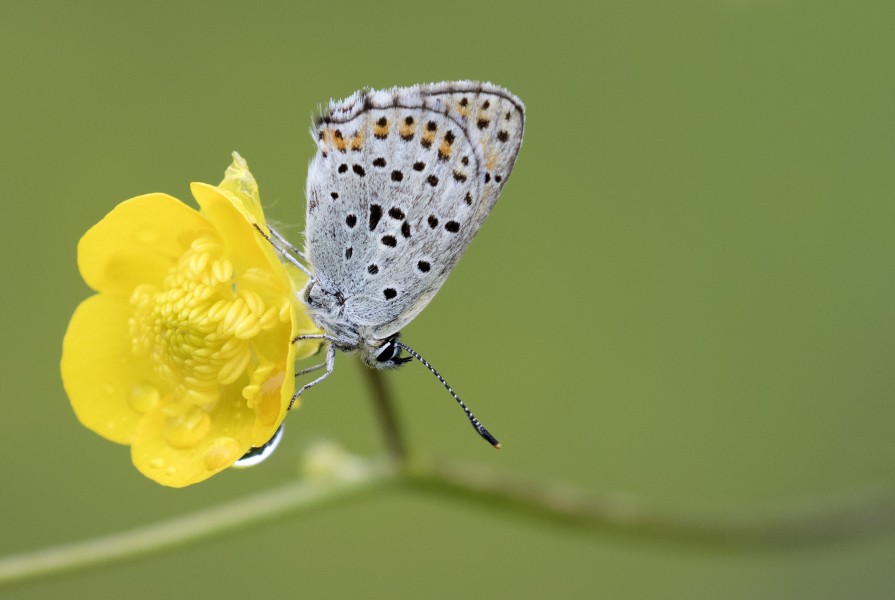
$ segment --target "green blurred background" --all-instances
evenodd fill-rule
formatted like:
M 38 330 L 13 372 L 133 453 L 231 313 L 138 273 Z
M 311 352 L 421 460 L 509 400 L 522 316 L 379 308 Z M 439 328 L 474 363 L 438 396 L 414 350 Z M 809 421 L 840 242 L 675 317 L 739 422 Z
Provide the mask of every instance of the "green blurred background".
M 128 449 L 104 441 L 78 424 L 62 390 L 58 368 L 62 336 L 75 305 L 90 294 L 76 270 L 77 239 L 120 200 L 158 190 L 189 201 L 189 181 L 219 182 L 233 149 L 249 160 L 270 214 L 300 240 L 306 166 L 314 148 L 306 130 L 317 104 L 359 89 L 463 78 L 490 80 L 507 87 L 527 103 L 528 125 L 521 155 L 501 201 L 445 288 L 403 336 L 440 369 L 505 445 L 496 453 L 475 436 L 451 400 L 419 365 L 389 375 L 414 449 L 424 455 L 470 461 L 529 479 L 567 480 L 589 491 L 621 491 L 693 511 L 768 510 L 804 499 L 882 488 L 895 482 L 893 333 L 895 329 L 895 166 L 895 3 L 783 1 L 523 3 L 458 1 L 449 3 L 149 2 L 3 2 L 0 6 L 0 160 L 4 183 L 3 380 L 8 384 L 0 426 L 0 553 L 8 554 L 138 526 L 275 486 L 296 476 L 300 450 L 314 439 L 329 438 L 362 455 L 379 453 L 381 443 L 359 363 L 343 356 L 330 382 L 308 394 L 277 454 L 260 468 L 228 472 L 187 490 L 167 490 L 144 478 L 130 465 Z M 891 598 L 895 593 L 895 534 L 797 549 L 734 552 L 579 532 L 430 496 L 395 491 L 147 559 L 7 591 L 16 598 L 352 597 L 785 598 Z

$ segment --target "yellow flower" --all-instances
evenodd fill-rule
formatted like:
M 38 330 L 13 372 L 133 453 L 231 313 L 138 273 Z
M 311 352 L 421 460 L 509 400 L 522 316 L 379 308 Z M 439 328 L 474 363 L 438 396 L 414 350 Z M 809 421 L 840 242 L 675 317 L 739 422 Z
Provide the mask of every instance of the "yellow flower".
M 78 266 L 86 282 L 98 292 L 77 307 L 64 338 L 61 368 L 64 386 L 79 421 L 108 440 L 130 445 L 133 464 L 146 476 L 162 484 L 177 488 L 201 481 L 231 465 L 251 447 L 267 443 L 283 421 L 294 389 L 294 362 L 319 350 L 317 342 L 289 343 L 296 334 L 317 332 L 293 291 L 305 283 L 303 273 L 280 262 L 276 252 L 251 225 L 265 225 L 257 185 L 244 160 L 237 153 L 220 186 L 192 183 L 191 190 L 202 211 L 195 211 L 171 196 L 159 193 L 140 196 L 121 203 L 83 236 L 78 245 Z

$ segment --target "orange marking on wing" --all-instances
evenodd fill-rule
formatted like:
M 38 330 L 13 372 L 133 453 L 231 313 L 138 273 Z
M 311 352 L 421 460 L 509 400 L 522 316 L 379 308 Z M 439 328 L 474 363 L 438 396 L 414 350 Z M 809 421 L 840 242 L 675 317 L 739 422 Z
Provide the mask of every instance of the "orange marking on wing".
M 401 126 L 399 131 L 400 135 L 403 139 L 408 140 L 412 138 L 415 134 L 416 130 L 416 123 L 408 124 L 405 121 Z
M 460 115 L 464 117 L 468 117 L 470 113 L 470 105 L 468 97 L 461 97 L 457 102 L 455 108 Z
M 439 148 L 438 152 L 439 158 L 444 159 L 450 157 L 452 150 L 452 145 L 444 139 Z
M 364 135 L 363 131 L 359 131 L 350 139 L 351 151 L 359 151 L 363 145 Z
M 331 134 L 333 144 L 336 149 L 342 152 L 346 152 L 347 148 L 347 143 L 342 134 L 341 130 L 335 129 Z

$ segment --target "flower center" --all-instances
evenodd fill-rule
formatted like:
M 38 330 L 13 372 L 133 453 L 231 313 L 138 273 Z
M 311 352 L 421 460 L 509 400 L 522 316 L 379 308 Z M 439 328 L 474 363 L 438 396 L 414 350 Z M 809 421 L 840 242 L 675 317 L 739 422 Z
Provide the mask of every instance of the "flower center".
M 277 298 L 276 294 L 264 293 L 269 276 L 255 269 L 248 269 L 242 274 L 235 273 L 232 263 L 223 256 L 221 245 L 210 236 L 198 237 L 167 275 L 161 287 L 150 285 L 138 286 L 131 298 L 135 311 L 129 323 L 133 352 L 139 356 L 148 356 L 157 374 L 172 392 L 173 405 L 168 407 L 169 416 L 182 415 L 198 405 L 209 411 L 220 396 L 221 388 L 239 380 L 253 362 L 256 369 L 264 364 L 252 342 L 259 333 L 272 329 L 288 316 L 288 304 L 265 302 L 264 298 Z

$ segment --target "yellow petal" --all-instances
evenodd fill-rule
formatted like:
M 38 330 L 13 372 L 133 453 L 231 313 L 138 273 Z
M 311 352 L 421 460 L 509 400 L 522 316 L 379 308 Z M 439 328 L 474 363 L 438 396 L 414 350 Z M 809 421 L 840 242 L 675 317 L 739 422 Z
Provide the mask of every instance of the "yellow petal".
M 227 388 L 209 412 L 194 406 L 187 414 L 167 416 L 163 410 L 157 410 L 147 414 L 135 431 L 131 451 L 132 461 L 141 473 L 159 483 L 171 487 L 182 487 L 202 481 L 228 467 L 246 453 L 252 444 L 252 434 L 255 418 L 252 410 L 248 409 L 238 386 L 232 386 Z M 276 432 L 274 427 L 268 439 Z
M 116 207 L 82 237 L 78 245 L 78 265 L 84 280 L 94 289 L 99 291 L 127 295 L 139 284 L 160 282 L 199 233 L 209 231 L 209 225 L 201 215 L 178 200 L 165 194 L 156 193 L 137 197 L 123 202 Z
M 261 204 L 258 185 L 250 171 L 246 162 L 237 152 L 232 152 L 233 161 L 226 171 L 224 180 L 217 186 L 220 190 L 233 195 L 237 201 L 235 205 L 244 215 L 247 221 L 257 223 L 263 227 L 266 223 Z
M 237 154 L 220 187 L 196 183 L 191 188 L 202 209 L 200 213 L 161 193 L 143 196 L 124 202 L 85 235 L 79 246 L 79 265 L 86 281 L 102 293 L 86 301 L 76 310 L 63 345 L 62 369 L 65 386 L 79 419 L 88 427 L 117 442 L 132 444 L 132 461 L 143 474 L 164 485 L 180 487 L 196 483 L 231 465 L 253 445 L 265 444 L 281 425 L 294 389 L 295 346 L 289 342 L 300 327 L 317 331 L 296 299 L 292 281 L 277 252 L 253 226 L 264 225 L 257 185 L 243 160 Z M 224 338 L 201 336 L 209 319 L 222 321 Z M 231 342 L 246 345 L 229 363 L 223 353 Z M 319 342 L 300 344 L 303 353 L 318 349 Z M 138 356 L 131 350 L 134 343 L 140 344 Z
M 248 219 L 248 213 L 242 210 L 232 194 L 226 193 L 214 186 L 202 183 L 191 183 L 191 191 L 201 208 L 202 213 L 218 231 L 227 249 L 224 254 L 231 258 L 235 271 L 242 272 L 253 267 L 260 267 L 267 271 L 273 270 L 282 282 L 282 290 L 288 288 L 288 279 L 273 248 L 269 244 L 252 225 L 254 221 Z
M 144 413 L 156 407 L 162 399 L 161 387 L 157 385 L 148 361 L 133 356 L 127 322 L 133 311 L 127 298 L 101 294 L 90 297 L 79 305 L 72 318 L 64 338 L 61 365 L 63 384 L 75 412 L 82 424 L 109 440 L 123 444 L 130 443 L 134 431 Z
M 253 445 L 258 446 L 268 441 L 285 418 L 294 388 L 294 370 L 287 371 L 283 365 L 279 365 L 278 369 L 272 373 L 269 378 L 261 383 L 259 392 L 256 396 L 254 401 L 256 421 L 252 436 L 253 440 Z M 288 385 L 290 378 L 292 385 Z

